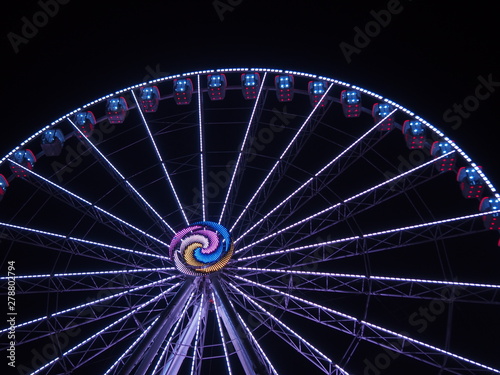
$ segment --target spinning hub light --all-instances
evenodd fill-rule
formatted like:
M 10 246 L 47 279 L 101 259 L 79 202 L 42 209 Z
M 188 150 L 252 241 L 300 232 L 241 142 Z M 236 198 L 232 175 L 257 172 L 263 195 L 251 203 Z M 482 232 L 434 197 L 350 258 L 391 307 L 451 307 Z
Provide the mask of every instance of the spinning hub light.
M 181 272 L 191 276 L 204 275 L 221 270 L 229 261 L 233 255 L 234 247 L 231 241 L 229 233 L 226 228 L 221 225 L 214 222 L 206 221 L 202 221 L 194 224 L 178 232 L 174 237 L 170 245 L 169 250 L 170 258 L 174 261 L 177 268 Z

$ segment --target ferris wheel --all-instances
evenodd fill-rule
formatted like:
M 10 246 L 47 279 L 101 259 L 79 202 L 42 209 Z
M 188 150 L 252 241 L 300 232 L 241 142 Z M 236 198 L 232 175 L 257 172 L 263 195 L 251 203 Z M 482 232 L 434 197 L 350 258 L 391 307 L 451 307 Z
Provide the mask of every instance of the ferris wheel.
M 396 102 L 358 86 L 327 77 L 302 72 L 263 68 L 234 68 L 188 72 L 141 83 L 98 98 L 41 128 L 0 160 L 0 198 L 1 292 L 8 308 L 0 329 L 0 346 L 14 374 L 292 374 L 388 374 L 392 373 L 461 374 L 500 374 L 498 354 L 500 288 L 498 244 L 500 197 L 482 168 L 437 127 Z

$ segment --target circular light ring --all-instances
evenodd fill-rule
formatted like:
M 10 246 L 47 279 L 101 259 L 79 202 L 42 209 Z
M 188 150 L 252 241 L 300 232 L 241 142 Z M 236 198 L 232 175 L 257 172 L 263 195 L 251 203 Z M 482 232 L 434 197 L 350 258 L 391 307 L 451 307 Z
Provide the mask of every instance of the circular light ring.
M 208 221 L 201 221 L 193 224 L 177 233 L 172 240 L 169 247 L 169 256 L 174 262 L 177 269 L 183 273 L 193 276 L 204 275 L 221 270 L 229 261 L 234 253 L 234 249 L 229 232 L 225 227 L 217 223 Z

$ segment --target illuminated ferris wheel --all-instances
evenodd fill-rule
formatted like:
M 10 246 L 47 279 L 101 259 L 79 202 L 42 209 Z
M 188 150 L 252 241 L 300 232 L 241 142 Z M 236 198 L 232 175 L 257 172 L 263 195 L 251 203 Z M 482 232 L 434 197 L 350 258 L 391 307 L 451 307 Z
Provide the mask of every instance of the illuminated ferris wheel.
M 500 373 L 498 354 L 500 327 L 494 322 L 499 312 L 498 240 L 500 197 L 483 170 L 457 144 L 429 122 L 394 101 L 360 87 L 328 77 L 278 69 L 239 69 L 202 70 L 170 76 L 128 87 L 92 101 L 40 129 L 0 160 L 0 229 L 2 293 L 10 303 L 1 330 L 0 347 L 20 374 L 288 374 L 292 373 L 323 374 L 442 373 L 467 374 Z

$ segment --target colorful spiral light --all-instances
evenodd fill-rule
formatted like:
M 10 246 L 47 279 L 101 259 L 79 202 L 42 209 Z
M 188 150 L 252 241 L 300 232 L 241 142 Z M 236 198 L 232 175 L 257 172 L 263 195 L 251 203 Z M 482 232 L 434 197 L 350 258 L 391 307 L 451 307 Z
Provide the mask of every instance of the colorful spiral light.
M 169 256 L 174 262 L 177 269 L 182 273 L 193 276 L 205 275 L 211 273 L 221 270 L 229 261 L 233 255 L 234 249 L 229 232 L 225 227 L 217 223 L 209 221 L 201 221 L 193 224 L 177 233 L 172 240 L 169 247 Z

